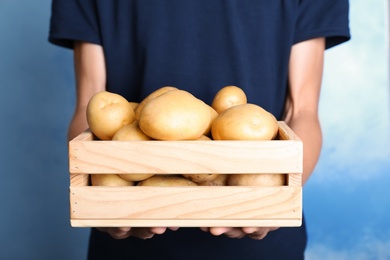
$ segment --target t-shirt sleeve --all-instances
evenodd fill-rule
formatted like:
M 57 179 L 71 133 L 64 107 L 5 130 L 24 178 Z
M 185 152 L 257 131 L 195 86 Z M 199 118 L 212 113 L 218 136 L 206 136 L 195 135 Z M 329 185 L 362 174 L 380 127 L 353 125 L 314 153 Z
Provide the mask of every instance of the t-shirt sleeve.
M 73 48 L 74 41 L 83 41 L 97 44 L 101 44 L 100 33 L 95 2 L 92 0 L 52 0 L 49 34 L 48 39 L 50 43 L 67 48 Z
M 295 36 L 294 39 L 294 43 L 295 43 L 319 37 L 325 37 L 326 41 L 326 49 L 330 48 L 349 40 L 350 39 L 349 22 L 349 5 L 348 0 L 301 0 L 299 6 L 299 14 L 297 19 Z

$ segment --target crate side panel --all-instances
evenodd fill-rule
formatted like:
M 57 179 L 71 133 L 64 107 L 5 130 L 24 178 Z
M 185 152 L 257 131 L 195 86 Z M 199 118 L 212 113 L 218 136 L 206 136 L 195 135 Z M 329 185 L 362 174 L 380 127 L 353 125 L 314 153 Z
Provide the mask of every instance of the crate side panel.
M 70 173 L 165 173 L 170 174 L 189 173 L 302 173 L 302 143 L 298 141 L 283 141 L 275 140 L 273 141 L 132 141 L 128 142 L 110 141 L 85 141 L 73 142 L 69 152 L 70 168 Z
M 302 205 L 302 195 L 301 188 L 281 186 L 282 187 L 72 187 L 70 193 L 71 219 L 151 219 L 183 219 L 216 219 L 224 220 L 235 219 L 296 219 L 301 217 Z

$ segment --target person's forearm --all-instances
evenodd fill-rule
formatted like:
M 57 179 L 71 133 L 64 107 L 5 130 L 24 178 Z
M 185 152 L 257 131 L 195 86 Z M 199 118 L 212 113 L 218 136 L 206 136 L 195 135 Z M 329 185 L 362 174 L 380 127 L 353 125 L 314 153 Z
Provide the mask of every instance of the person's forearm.
M 103 50 L 101 46 L 93 44 L 81 42 L 76 42 L 74 46 L 74 64 L 76 79 L 76 105 L 73 117 L 70 123 L 68 131 L 68 139 L 69 141 L 88 128 L 86 117 L 86 111 L 87 105 L 91 97 L 97 92 L 105 90 L 106 80 L 105 62 Z
M 88 129 L 88 126 L 86 118 L 86 112 L 84 112 L 80 110 L 80 112 L 77 112 L 75 111 L 69 125 L 68 130 L 68 141 L 72 140 L 74 138 L 81 133 L 87 129 Z
M 319 120 L 317 116 L 303 111 L 286 121 L 286 122 L 290 127 L 299 137 L 302 141 L 303 145 L 303 169 L 302 184 L 304 185 L 309 178 L 313 171 L 318 161 L 320 154 L 322 143 L 322 133 Z
M 318 108 L 320 92 L 322 77 L 325 42 L 324 38 L 318 38 L 299 43 L 293 46 L 289 66 L 289 94 L 286 103 L 286 114 L 285 121 L 300 138 L 303 143 L 303 178 L 302 183 L 305 184 L 312 173 L 317 163 L 320 154 L 322 143 L 322 134 L 318 114 Z

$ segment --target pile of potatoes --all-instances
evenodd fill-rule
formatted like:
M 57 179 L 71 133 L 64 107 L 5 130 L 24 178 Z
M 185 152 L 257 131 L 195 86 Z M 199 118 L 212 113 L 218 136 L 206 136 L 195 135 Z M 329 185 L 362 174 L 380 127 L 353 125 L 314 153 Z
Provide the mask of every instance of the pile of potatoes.
M 106 91 L 96 93 L 89 101 L 87 108 L 87 121 L 90 129 L 97 139 L 104 140 L 126 141 L 135 140 L 158 140 L 162 141 L 185 140 L 272 140 L 277 136 L 278 126 L 276 118 L 270 113 L 258 105 L 247 103 L 247 97 L 243 90 L 236 86 L 226 86 L 220 89 L 214 97 L 210 106 L 187 91 L 170 86 L 164 86 L 151 93 L 139 103 L 129 101 L 120 95 Z M 285 184 L 285 174 L 190 174 L 172 175 L 136 174 L 91 174 L 91 182 L 93 186 L 200 186 L 279 186 Z

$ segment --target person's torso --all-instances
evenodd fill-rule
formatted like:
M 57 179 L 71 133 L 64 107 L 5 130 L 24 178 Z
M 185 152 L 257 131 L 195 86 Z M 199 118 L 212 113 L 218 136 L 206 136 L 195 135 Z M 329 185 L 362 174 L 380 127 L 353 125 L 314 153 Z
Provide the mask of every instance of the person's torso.
M 102 44 L 105 50 L 108 76 L 108 90 L 120 93 L 131 101 L 139 101 L 154 90 L 164 86 L 174 86 L 188 91 L 209 104 L 218 90 L 227 85 L 235 85 L 241 87 L 247 95 L 249 103 L 259 104 L 279 118 L 282 114 L 287 82 L 287 73 L 289 56 L 294 36 L 294 30 L 298 0 L 269 0 L 172 0 L 168 1 L 152 0 L 118 1 L 96 1 L 100 20 Z

